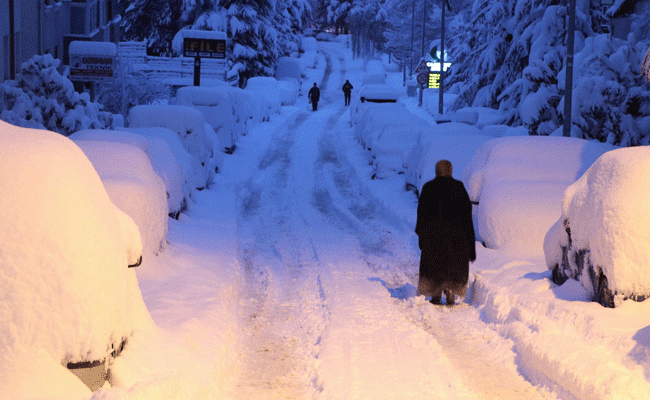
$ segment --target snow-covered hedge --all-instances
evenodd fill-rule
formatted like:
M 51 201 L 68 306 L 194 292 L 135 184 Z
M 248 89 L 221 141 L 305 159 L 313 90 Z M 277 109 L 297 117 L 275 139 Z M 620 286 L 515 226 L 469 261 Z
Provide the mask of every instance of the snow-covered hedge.
M 70 398 L 71 392 L 82 398 L 89 395 L 89 389 L 62 366 L 69 362 L 105 360 L 138 328 L 151 321 L 139 289 L 135 271 L 127 266 L 137 263 L 142 253 L 139 231 L 133 220 L 112 203 L 95 169 L 79 147 L 66 137 L 50 131 L 21 128 L 0 121 L 0 255 L 0 347 L 0 375 L 7 384 L 0 385 L 0 398 L 14 398 L 18 392 L 22 398 Z M 43 385 L 43 376 L 57 380 L 57 385 Z M 65 387 L 65 393 L 55 392 Z
M 610 145 L 582 139 L 561 137 L 541 137 L 523 136 L 498 138 L 485 142 L 477 151 L 465 170 L 463 178 L 471 200 L 479 203 L 476 210 L 478 234 L 487 247 L 542 254 L 544 237 L 549 229 L 559 217 L 562 194 L 599 156 L 615 147 Z M 540 197 L 546 201 L 540 202 Z
M 222 160 L 222 152 L 213 148 L 218 140 L 212 129 L 206 129 L 206 123 L 202 113 L 193 107 L 177 105 L 142 105 L 131 108 L 129 116 L 129 126 L 133 128 L 159 127 L 169 129 L 177 134 L 184 147 L 195 159 L 198 163 L 196 169 L 200 176 L 195 188 L 204 188 L 212 182 L 214 174 L 221 164 Z
M 15 81 L 9 80 L 0 85 L 0 119 L 17 126 L 49 130 L 67 135 L 82 129 L 99 128 L 99 129 L 112 127 L 112 117 L 110 113 L 101 111 L 102 107 L 99 103 L 91 102 L 88 93 L 79 93 L 75 91 L 72 82 L 57 71 L 61 60 L 55 59 L 50 54 L 36 55 L 30 60 L 22 64 Z
M 561 215 L 547 233 L 544 242 L 544 251 L 549 269 L 558 268 L 565 277 L 579 280 L 588 292 L 597 300 L 600 274 L 604 274 L 609 289 L 614 296 L 614 306 L 626 298 L 642 300 L 650 296 L 650 209 L 648 201 L 650 190 L 650 150 L 646 147 L 633 147 L 613 150 L 602 155 L 576 182 L 565 190 L 561 206 Z
M 142 240 L 143 248 L 149 253 L 156 254 L 165 247 L 168 227 L 168 211 L 166 190 L 163 180 L 156 174 L 147 155 L 139 147 L 123 143 L 87 140 L 74 141 L 84 152 L 97 172 L 111 200 L 115 205 L 132 218 L 138 227 Z

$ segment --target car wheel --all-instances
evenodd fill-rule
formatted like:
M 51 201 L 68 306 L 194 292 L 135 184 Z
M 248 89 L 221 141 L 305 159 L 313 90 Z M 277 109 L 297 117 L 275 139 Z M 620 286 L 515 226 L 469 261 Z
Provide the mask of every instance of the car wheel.
M 551 274 L 551 278 L 552 282 L 553 282 L 559 286 L 561 286 L 568 278 L 563 272 L 560 268 L 559 264 L 556 264 L 552 270 Z
M 612 292 L 608 286 L 608 280 L 606 276 L 601 273 L 598 286 L 597 299 L 598 303 L 599 303 L 604 307 L 610 308 L 614 308 L 614 296 Z

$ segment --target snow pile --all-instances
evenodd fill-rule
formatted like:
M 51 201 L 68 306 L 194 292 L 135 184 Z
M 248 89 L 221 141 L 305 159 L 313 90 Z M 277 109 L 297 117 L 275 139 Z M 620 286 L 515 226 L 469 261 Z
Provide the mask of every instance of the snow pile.
M 168 224 L 168 214 L 167 199 L 165 186 L 162 180 L 154 171 L 147 155 L 139 148 L 129 144 L 101 141 L 82 140 L 75 142 L 84 152 L 99 175 L 111 200 L 115 205 L 132 218 L 138 227 L 142 239 L 143 247 L 155 255 L 165 247 Z
M 650 269 L 647 264 L 650 259 L 650 208 L 646 197 L 650 191 L 650 183 L 647 178 L 650 171 L 650 152 L 645 146 L 613 150 L 604 154 L 585 172 L 583 176 L 566 190 L 562 203 L 562 215 L 547 233 L 544 246 L 547 263 L 550 269 L 557 265 L 562 265 L 563 247 L 568 248 L 570 260 L 577 253 L 585 250 L 594 268 L 601 269 L 608 280 L 610 290 L 623 296 L 650 296 Z M 593 283 L 587 271 L 578 270 L 573 272 L 587 290 L 593 295 Z M 570 244 L 566 231 L 566 225 L 570 230 Z
M 613 146 L 581 139 L 560 137 L 509 137 L 493 139 L 483 144 L 478 150 L 464 172 L 463 178 L 471 200 L 479 203 L 477 208 L 478 234 L 489 248 L 542 253 L 544 235 L 559 216 L 560 211 L 559 207 L 563 192 L 571 184 L 602 154 L 614 148 Z
M 174 104 L 185 106 L 192 106 L 202 113 L 207 123 L 209 123 L 216 132 L 223 151 L 232 151 L 234 148 L 238 139 L 237 133 L 235 128 L 236 122 L 236 115 L 230 100 L 230 96 L 223 90 L 221 86 L 212 87 L 190 86 L 186 86 L 178 89 L 176 95 Z
M 203 115 L 199 111 L 192 107 L 177 105 L 142 105 L 131 108 L 129 116 L 129 125 L 133 128 L 161 127 L 167 128 L 176 133 L 187 151 L 199 162 L 199 168 L 197 172 L 201 174 L 196 188 L 203 188 L 210 184 L 221 162 L 222 152 L 214 150 L 214 145 L 218 138 L 208 136 L 215 131 L 206 130 L 206 125 Z
M 134 270 L 127 267 L 137 262 L 142 250 L 138 228 L 131 219 L 112 204 L 95 170 L 84 154 L 71 140 L 53 132 L 20 128 L 0 122 L 0 243 L 0 348 L 0 376 L 13 384 L 0 386 L 0 398 L 58 397 L 63 398 L 90 392 L 72 373 L 67 372 L 62 365 L 68 362 L 103 360 L 125 340 L 129 339 L 135 329 L 151 320 L 141 296 Z M 42 385 L 45 376 L 58 380 L 56 385 Z

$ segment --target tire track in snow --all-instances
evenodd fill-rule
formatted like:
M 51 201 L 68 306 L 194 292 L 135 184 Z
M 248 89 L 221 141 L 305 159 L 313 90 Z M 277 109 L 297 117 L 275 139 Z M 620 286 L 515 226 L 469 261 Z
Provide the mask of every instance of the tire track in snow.
M 319 272 L 322 268 L 319 264 L 315 248 L 309 237 L 305 237 L 305 218 L 299 212 L 305 207 L 300 203 L 301 197 L 292 195 L 300 190 L 295 170 L 310 167 L 292 165 L 291 152 L 296 143 L 296 135 L 308 119 L 318 117 L 311 113 L 301 112 L 292 121 L 276 131 L 259 163 L 257 173 L 249 179 L 241 193 L 240 232 L 240 256 L 244 270 L 246 297 L 240 301 L 244 318 L 238 377 L 232 386 L 232 399 L 302 399 L 317 398 L 320 389 L 315 366 L 322 331 L 327 322 L 328 312 Z M 321 89 L 325 91 L 332 69 L 329 55 Z
M 517 355 L 514 351 L 493 350 L 496 344 L 500 350 L 512 348 L 512 344 L 480 320 L 479 312 L 474 308 L 464 304 L 455 308 L 437 307 L 415 296 L 419 266 L 419 257 L 408 241 L 409 233 L 400 232 L 401 227 L 389 226 L 381 212 L 381 207 L 376 200 L 368 196 L 359 177 L 340 149 L 358 144 L 353 142 L 342 144 L 342 135 L 335 137 L 332 129 L 329 136 L 325 134 L 320 143 L 322 169 L 330 171 L 319 175 L 332 179 L 327 183 L 322 183 L 317 196 L 321 203 L 320 210 L 330 216 L 336 216 L 341 228 L 358 237 L 366 262 L 395 298 L 396 305 L 401 308 L 411 322 L 428 333 L 441 345 L 444 352 L 454 366 L 466 379 L 466 384 L 480 396 L 487 399 L 557 399 L 554 394 L 527 381 L 517 369 Z

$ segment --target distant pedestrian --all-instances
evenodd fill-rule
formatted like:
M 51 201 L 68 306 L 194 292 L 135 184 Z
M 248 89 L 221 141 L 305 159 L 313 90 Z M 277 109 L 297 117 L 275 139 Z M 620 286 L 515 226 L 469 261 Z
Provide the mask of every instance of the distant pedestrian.
M 464 297 L 469 275 L 469 261 L 476 260 L 475 235 L 472 220 L 472 206 L 467 192 L 462 182 L 452 178 L 452 164 L 446 160 L 441 160 L 436 165 L 436 177 L 424 185 L 418 202 L 417 219 L 415 231 L 419 237 L 419 246 L 421 250 L 418 290 L 418 295 L 431 296 L 431 303 L 440 304 L 443 291 L 448 305 L 454 305 L 456 295 Z
M 342 88 L 342 89 L 344 93 L 345 102 L 345 106 L 349 106 L 350 104 L 351 96 L 351 92 L 353 88 L 352 84 L 347 79 L 345 83 Z
M 313 111 L 317 110 L 318 103 L 320 96 L 320 91 L 318 87 L 317 88 L 317 83 L 314 83 L 312 88 L 310 89 L 308 93 L 308 97 L 312 105 Z

